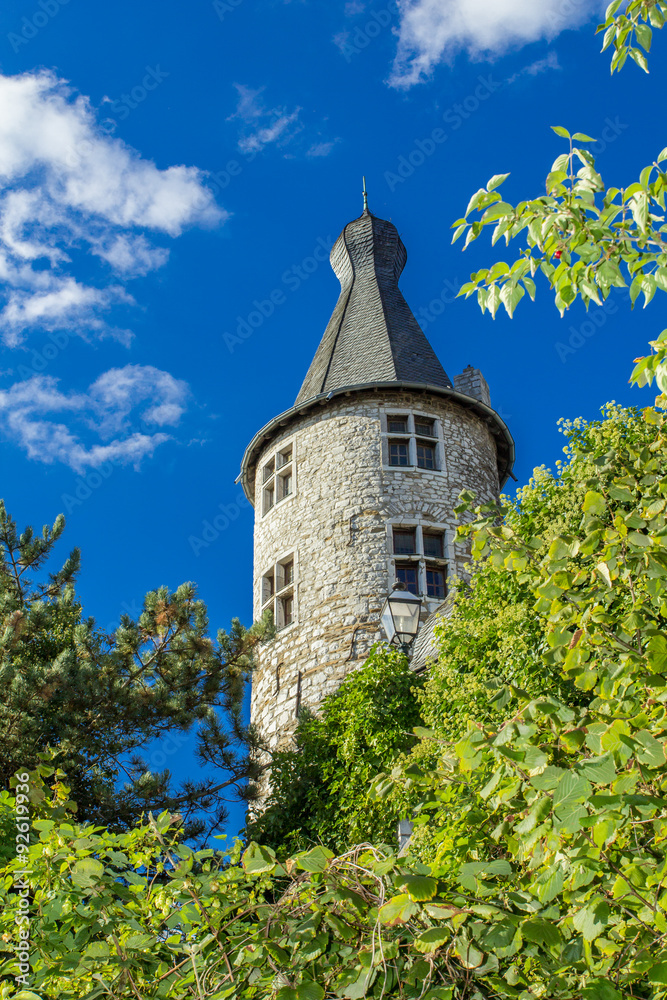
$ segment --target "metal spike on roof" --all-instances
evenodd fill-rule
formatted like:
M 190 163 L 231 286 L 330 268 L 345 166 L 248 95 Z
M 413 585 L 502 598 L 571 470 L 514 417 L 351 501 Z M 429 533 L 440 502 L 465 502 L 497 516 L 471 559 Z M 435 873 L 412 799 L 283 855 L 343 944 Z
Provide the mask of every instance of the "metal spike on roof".
M 368 210 L 366 185 L 364 180 L 364 212 L 360 217 L 347 225 L 331 250 L 331 264 L 341 284 L 340 296 L 296 401 L 297 405 L 317 395 L 348 386 L 382 382 L 411 382 L 452 389 L 452 384 L 398 287 L 398 281 L 407 260 L 407 253 L 394 224 L 376 217 Z

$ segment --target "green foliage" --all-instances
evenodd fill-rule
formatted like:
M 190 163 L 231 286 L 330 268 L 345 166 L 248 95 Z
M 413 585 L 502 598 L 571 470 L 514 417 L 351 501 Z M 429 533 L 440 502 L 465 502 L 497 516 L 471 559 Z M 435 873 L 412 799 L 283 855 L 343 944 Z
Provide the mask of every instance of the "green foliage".
M 485 728 L 498 728 L 515 710 L 522 698 L 551 694 L 568 704 L 580 705 L 589 697 L 561 673 L 560 665 L 543 657 L 548 647 L 549 622 L 536 615 L 530 581 L 507 571 L 503 560 L 494 557 L 478 564 L 470 584 L 459 586 L 452 613 L 437 626 L 439 660 L 432 666 L 422 699 L 422 711 L 426 725 L 452 741 L 461 736 L 471 722 Z M 546 557 L 556 537 L 578 531 L 588 476 L 597 476 L 599 481 L 609 485 L 613 466 L 603 472 L 590 456 L 599 452 L 609 454 L 623 442 L 649 447 L 654 437 L 653 427 L 644 420 L 641 411 L 608 404 L 600 421 L 561 421 L 561 429 L 567 438 L 566 461 L 558 463 L 557 474 L 538 468 L 527 486 L 517 491 L 515 499 L 501 498 L 504 523 L 521 538 L 541 539 L 533 553 L 536 558 Z M 610 496 L 612 509 L 622 509 L 622 501 Z M 523 558 L 517 554 L 516 569 L 520 568 Z
M 104 635 L 91 619 L 84 621 L 73 588 L 81 557 L 74 549 L 61 570 L 41 582 L 34 582 L 66 525 L 62 517 L 38 536 L 29 527 L 21 534 L 0 502 L 0 683 L 3 693 L 0 709 L 0 779 L 5 787 L 18 768 L 34 767 L 48 750 L 56 763 L 67 767 L 81 817 L 119 830 L 137 820 L 146 809 L 180 809 L 187 835 L 199 834 L 203 824 L 193 816 L 200 808 L 211 808 L 214 823 L 223 815 L 226 796 L 246 795 L 244 781 L 258 777 L 257 738 L 241 721 L 242 700 L 253 661 L 253 647 L 268 631 L 264 622 L 247 631 L 235 620 L 230 634 L 220 631 L 215 642 L 209 637 L 206 609 L 190 583 L 171 594 L 165 587 L 146 595 L 143 611 L 137 622 L 125 615 L 114 635 Z M 199 757 L 219 769 L 215 777 L 172 790 L 169 772 L 153 774 L 138 754 L 150 741 L 173 729 L 187 730 L 197 724 Z M 118 788 L 119 775 L 128 779 Z
M 40 997 L 233 998 L 377 998 L 455 1000 L 541 996 L 556 1000 L 664 1000 L 667 996 L 667 796 L 667 418 L 651 407 L 641 413 L 613 407 L 602 422 L 567 424 L 568 458 L 558 478 L 539 473 L 517 506 L 460 507 L 468 522 L 461 529 L 485 575 L 489 565 L 519 586 L 545 641 L 526 643 L 529 682 L 541 661 L 550 687 L 539 692 L 508 690 L 512 715 L 479 704 L 482 717 L 448 740 L 446 713 L 421 737 L 430 750 L 374 786 L 381 807 L 395 784 L 418 798 L 417 824 L 430 830 L 430 864 L 366 844 L 339 855 L 321 845 L 280 860 L 271 848 L 252 842 L 244 853 L 194 852 L 178 843 L 169 813 L 123 835 L 76 824 L 66 814 L 69 789 L 57 783 L 50 802 L 35 777 L 0 800 L 0 811 L 32 810 L 32 844 L 0 873 L 1 923 L 5 954 L 0 976 L 16 972 L 12 950 L 20 898 L 11 886 L 17 869 L 30 869 L 32 957 L 31 987 Z M 353 755 L 377 729 L 358 724 L 347 751 Z M 376 657 L 376 679 L 392 677 L 398 665 Z M 335 728 L 342 747 L 340 722 L 353 715 L 343 697 Z M 479 647 L 487 658 L 503 639 L 498 635 Z M 435 713 L 437 679 L 424 696 Z M 358 688 L 373 683 L 371 669 Z M 566 697 L 557 691 L 559 673 Z
M 538 272 L 546 277 L 554 293 L 556 305 L 562 315 L 580 296 L 585 305 L 601 305 L 614 288 L 628 288 L 632 305 L 641 294 L 646 306 L 658 290 L 667 291 L 667 245 L 664 218 L 667 177 L 660 164 L 667 158 L 666 148 L 642 171 L 639 180 L 623 188 L 607 187 L 597 171 L 593 154 L 574 143 L 594 141 L 578 133 L 572 136 L 560 126 L 553 130 L 569 140 L 569 151 L 556 158 L 546 179 L 546 194 L 513 205 L 502 200 L 492 181 L 472 197 L 464 217 L 455 222 L 454 242 L 466 233 L 465 247 L 478 238 L 486 227 L 493 226 L 492 245 L 504 236 L 506 244 L 524 233 L 525 247 L 513 264 L 500 261 L 471 275 L 471 280 L 458 292 L 467 298 L 476 293 L 482 311 L 488 310 L 494 318 L 501 304 L 510 316 L 527 291 L 532 300 L 536 294 L 535 276 Z M 471 213 L 477 213 L 479 217 L 471 221 Z
M 648 74 L 647 55 L 650 51 L 652 42 L 652 29 L 660 29 L 664 26 L 667 15 L 667 4 L 662 0 L 632 0 L 624 5 L 623 0 L 614 0 L 607 8 L 604 22 L 597 28 L 598 32 L 604 32 L 602 52 L 613 45 L 614 52 L 611 63 L 611 72 L 621 71 L 629 55 Z
M 317 716 L 305 714 L 300 718 L 294 737 L 294 748 L 274 752 L 271 769 L 271 795 L 265 810 L 248 828 L 248 836 L 273 848 L 283 856 L 319 843 L 339 853 L 360 842 L 395 843 L 396 825 L 402 814 L 400 801 L 391 810 L 367 799 L 370 782 L 377 773 L 390 767 L 415 743 L 413 728 L 421 722 L 417 695 L 424 682 L 410 671 L 406 659 L 399 651 L 375 646 L 364 666 L 349 676 L 335 693 L 324 700 Z
M 496 175 L 471 197 L 465 215 L 454 223 L 454 241 L 466 234 L 464 249 L 489 226 L 493 226 L 492 245 L 504 236 L 506 245 L 521 235 L 525 245 L 514 263 L 500 261 L 475 273 L 458 294 L 469 297 L 476 293 L 480 308 L 494 317 L 502 304 L 510 317 L 526 293 L 534 300 L 538 272 L 548 280 L 561 315 L 580 297 L 585 305 L 601 305 L 614 288 L 628 288 L 632 306 L 642 294 L 645 307 L 658 290 L 667 291 L 667 227 L 664 223 L 667 176 L 661 165 L 667 158 L 667 147 L 641 173 L 637 181 L 624 187 L 607 187 L 597 171 L 594 156 L 582 146 L 595 140 L 584 134 L 553 125 L 553 132 L 568 141 L 568 150 L 557 157 L 546 178 L 545 194 L 514 204 L 504 201 L 497 190 L 510 174 Z M 597 29 L 605 32 L 603 50 L 613 45 L 612 72 L 623 67 L 628 55 L 648 72 L 646 54 L 651 47 L 652 29 L 664 27 L 667 4 L 662 0 L 614 0 L 607 9 L 605 22 Z

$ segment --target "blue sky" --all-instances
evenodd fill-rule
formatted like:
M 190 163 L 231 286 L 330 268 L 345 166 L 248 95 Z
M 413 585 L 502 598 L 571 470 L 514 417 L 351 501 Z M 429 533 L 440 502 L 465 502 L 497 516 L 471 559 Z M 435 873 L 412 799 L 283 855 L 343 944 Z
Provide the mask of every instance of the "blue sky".
M 652 397 L 627 386 L 632 359 L 661 328 L 662 302 L 631 314 L 621 293 L 594 323 L 579 304 L 562 321 L 541 284 L 536 305 L 522 302 L 515 319 L 482 317 L 473 302 L 454 301 L 454 291 L 476 267 L 504 256 L 482 239 L 464 254 L 450 243 L 450 225 L 464 210 L 470 195 L 494 173 L 512 172 L 503 192 L 510 201 L 542 192 L 546 173 L 563 144 L 548 127 L 556 123 L 597 137 L 598 166 L 608 183 L 628 184 L 667 142 L 656 117 L 655 95 L 667 92 L 663 37 L 655 40 L 650 77 L 632 65 L 613 79 L 593 31 L 601 5 L 581 0 L 384 0 L 210 0 L 96 4 L 73 0 L 3 0 L 0 21 L 0 318 L 0 434 L 3 496 L 19 522 L 41 525 L 63 511 L 68 520 L 66 544 L 84 550 L 79 589 L 88 613 L 110 627 L 124 611 L 137 614 L 146 590 L 194 579 L 209 607 L 213 628 L 252 617 L 252 516 L 234 483 L 245 446 L 265 421 L 292 405 L 336 300 L 339 287 L 322 251 L 361 210 L 361 176 L 367 177 L 371 210 L 396 223 L 410 254 L 402 289 L 451 377 L 470 363 L 481 368 L 491 387 L 492 401 L 515 434 L 518 477 L 524 484 L 537 464 L 553 465 L 563 449 L 557 418 L 595 415 L 606 400 L 639 403 Z M 223 506 L 230 527 L 202 545 L 205 526 Z M 186 768 L 187 746 L 169 759 Z

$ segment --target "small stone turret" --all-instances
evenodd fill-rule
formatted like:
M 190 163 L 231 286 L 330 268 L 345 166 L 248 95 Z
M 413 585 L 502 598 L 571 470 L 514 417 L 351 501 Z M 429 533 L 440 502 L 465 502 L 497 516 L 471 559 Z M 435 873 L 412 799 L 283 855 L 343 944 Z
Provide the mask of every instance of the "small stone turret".
M 469 368 L 451 382 L 397 286 L 408 255 L 395 227 L 365 210 L 361 217 L 346 226 L 331 252 L 332 265 L 341 283 L 341 293 L 294 406 L 271 421 L 255 436 L 244 456 L 241 475 L 244 490 L 255 507 L 254 617 L 271 609 L 277 626 L 276 638 L 262 647 L 253 681 L 251 719 L 276 746 L 291 735 L 301 707 L 316 708 L 367 655 L 372 644 L 380 638 L 379 617 L 382 602 L 397 578 L 424 598 L 424 618 L 432 617 L 446 600 L 450 578 L 461 574 L 467 553 L 455 542 L 454 507 L 463 488 L 474 490 L 481 502 L 494 499 L 511 471 L 515 449 L 508 429 L 489 404 L 488 386 L 478 370 Z

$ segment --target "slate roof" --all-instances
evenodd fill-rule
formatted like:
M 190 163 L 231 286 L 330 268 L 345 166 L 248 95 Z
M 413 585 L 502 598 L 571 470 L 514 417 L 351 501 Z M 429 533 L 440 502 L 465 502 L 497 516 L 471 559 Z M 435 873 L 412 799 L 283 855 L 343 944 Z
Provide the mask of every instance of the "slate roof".
M 342 286 L 339 299 L 296 400 L 296 406 L 316 396 L 347 386 L 393 382 L 421 383 L 444 388 L 452 388 L 452 384 L 398 287 L 398 281 L 407 260 L 407 252 L 393 223 L 377 218 L 366 209 L 361 216 L 346 226 L 331 250 L 331 264 Z

